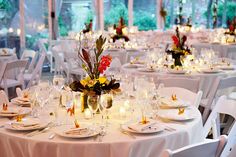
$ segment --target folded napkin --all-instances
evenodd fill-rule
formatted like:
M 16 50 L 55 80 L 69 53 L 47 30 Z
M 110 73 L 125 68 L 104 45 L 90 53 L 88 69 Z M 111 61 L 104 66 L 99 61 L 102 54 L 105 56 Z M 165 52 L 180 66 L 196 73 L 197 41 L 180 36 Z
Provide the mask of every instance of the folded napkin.
M 136 123 L 129 125 L 128 126 L 129 129 L 139 132 L 143 132 L 153 126 L 157 124 L 157 122 L 155 121 L 151 121 L 146 124 Z
M 0 114 L 18 114 L 18 111 L 13 109 L 10 109 L 6 110 L 0 110 Z
M 12 127 L 17 128 L 26 128 L 33 127 L 37 127 L 41 124 L 39 122 L 32 120 L 24 120 L 26 121 L 18 122 L 12 122 L 11 125 Z
M 161 105 L 164 106 L 175 107 L 179 107 L 186 106 L 182 100 L 176 100 L 174 101 L 170 99 L 166 98 L 161 98 Z
M 83 135 L 91 133 L 89 132 L 91 131 L 87 128 L 77 128 L 75 129 L 71 129 L 63 132 L 66 134 L 69 135 Z

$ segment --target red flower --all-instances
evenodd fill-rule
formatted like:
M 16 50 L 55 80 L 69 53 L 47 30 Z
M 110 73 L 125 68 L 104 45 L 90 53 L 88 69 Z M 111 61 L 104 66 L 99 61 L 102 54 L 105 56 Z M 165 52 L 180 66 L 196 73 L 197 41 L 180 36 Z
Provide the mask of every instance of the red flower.
M 111 56 L 107 55 L 102 57 L 100 62 L 99 65 L 98 69 L 100 73 L 103 73 L 107 68 L 108 67 L 109 67 L 112 60 Z
M 234 31 L 234 27 L 235 26 L 231 25 L 229 27 L 230 32 L 233 32 Z
M 177 36 L 173 35 L 172 38 L 173 41 L 176 46 L 180 45 L 179 44 L 179 40 Z

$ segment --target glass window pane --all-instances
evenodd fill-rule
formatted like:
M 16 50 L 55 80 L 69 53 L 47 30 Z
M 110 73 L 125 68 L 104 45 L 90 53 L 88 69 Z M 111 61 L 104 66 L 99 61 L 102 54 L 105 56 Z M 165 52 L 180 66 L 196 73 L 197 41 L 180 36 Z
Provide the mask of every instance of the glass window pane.
M 153 30 L 157 28 L 156 25 L 156 0 L 148 0 L 148 3 L 147 0 L 134 0 L 134 25 L 137 26 L 138 26 L 139 30 Z
M 86 28 L 86 24 L 89 24 L 90 20 L 93 20 L 93 30 L 95 29 L 96 21 L 95 10 L 94 5 L 94 1 L 92 0 L 74 0 L 72 1 L 64 0 L 60 9 L 60 13 L 58 18 L 59 34 L 62 36 L 67 36 L 69 31 L 78 32 Z
M 39 38 L 48 38 L 48 1 L 46 0 L 39 0 L 35 1 L 29 0 L 25 0 L 25 26 L 26 44 L 26 48 L 35 50 L 39 47 L 37 46 Z
M 120 17 L 123 17 L 126 25 L 128 25 L 128 11 L 127 7 L 128 3 L 128 0 L 104 0 L 104 20 L 105 30 L 109 29 L 107 28 L 113 26 L 114 24 L 118 24 Z
M 20 43 L 19 32 L 17 35 L 17 29 L 19 29 L 19 13 L 18 15 L 19 7 L 19 2 L 14 0 L 1 0 L 0 3 L 0 44 L 0 48 L 6 48 L 4 47 L 12 48 L 16 48 L 16 51 L 19 52 L 20 48 Z

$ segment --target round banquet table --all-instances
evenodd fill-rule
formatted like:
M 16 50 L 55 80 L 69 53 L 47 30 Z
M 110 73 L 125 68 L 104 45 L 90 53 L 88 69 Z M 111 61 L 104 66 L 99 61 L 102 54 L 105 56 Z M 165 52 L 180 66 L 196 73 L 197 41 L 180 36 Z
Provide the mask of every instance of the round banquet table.
M 130 68 L 129 65 L 131 63 L 126 63 L 128 64 L 123 65 L 121 70 L 127 74 L 131 75 L 132 76 L 146 76 L 154 78 L 155 81 L 158 82 L 158 78 L 163 78 L 176 77 L 195 78 L 200 78 L 200 87 L 199 89 L 203 91 L 203 98 L 207 98 L 208 95 L 211 89 L 213 84 L 218 77 L 236 76 L 236 70 L 222 70 L 221 72 L 217 73 L 209 73 L 197 72 L 193 72 L 190 74 L 173 74 L 166 71 L 159 71 L 149 72 L 139 71 L 138 68 Z M 234 68 L 236 69 L 235 65 Z
M 192 45 L 195 49 L 196 47 L 197 52 L 201 52 L 201 49 L 205 48 L 208 49 L 212 49 L 217 52 L 219 52 L 219 57 L 225 57 L 233 59 L 236 59 L 236 44 L 232 43 L 234 44 L 228 44 L 208 43 L 196 42 L 198 43 L 193 43 Z
M 107 134 L 103 137 L 102 141 L 98 141 L 94 138 L 74 139 L 70 139 L 58 136 L 53 139 L 49 140 L 48 137 L 55 130 L 59 128 L 55 127 L 48 131 L 50 132 L 43 133 L 32 137 L 27 137 L 25 132 L 17 132 L 8 130 L 5 128 L 0 128 L 0 144 L 1 146 L 0 157 L 66 157 L 64 156 L 73 157 L 142 157 L 156 157 L 160 156 L 163 150 L 167 148 L 170 149 L 176 149 L 194 143 L 203 141 L 202 131 L 203 127 L 200 113 L 195 107 L 190 107 L 191 113 L 195 117 L 193 120 L 184 122 L 170 122 L 157 121 L 163 127 L 167 126 L 175 130 L 164 130 L 161 132 L 147 135 L 139 134 L 134 134 L 136 138 L 135 139 L 122 133 L 119 128 L 121 123 L 117 118 L 110 119 L 110 125 L 107 129 Z M 0 118 L 0 125 L 3 124 L 10 119 Z M 80 121 L 93 123 L 92 121 L 81 119 Z M 45 120 L 48 117 L 44 117 Z

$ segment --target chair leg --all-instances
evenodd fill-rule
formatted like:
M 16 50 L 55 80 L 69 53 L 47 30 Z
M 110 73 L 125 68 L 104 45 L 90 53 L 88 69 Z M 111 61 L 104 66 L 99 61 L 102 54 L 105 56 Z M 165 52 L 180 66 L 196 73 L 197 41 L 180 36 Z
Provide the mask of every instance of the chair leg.
M 205 124 L 206 121 L 209 115 L 210 111 L 210 109 L 206 108 L 205 107 L 202 115 L 203 124 Z

